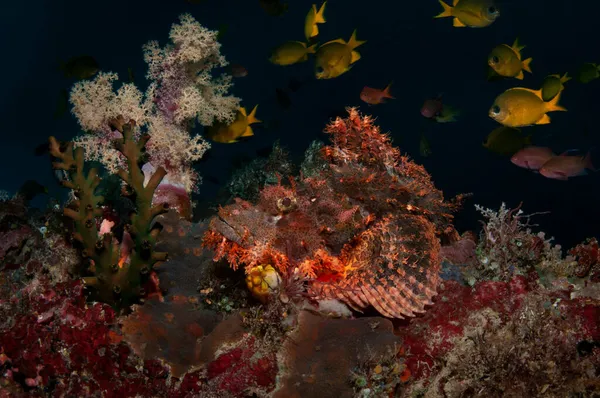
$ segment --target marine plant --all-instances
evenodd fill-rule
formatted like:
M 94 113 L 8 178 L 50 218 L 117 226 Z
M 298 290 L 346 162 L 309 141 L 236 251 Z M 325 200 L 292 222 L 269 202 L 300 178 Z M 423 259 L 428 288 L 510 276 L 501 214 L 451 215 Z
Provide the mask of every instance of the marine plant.
M 296 272 L 307 279 L 307 290 L 314 299 L 337 299 L 360 311 L 371 305 L 384 316 L 401 318 L 423 312 L 435 294 L 440 278 L 439 240 L 436 234 L 443 232 L 450 223 L 456 203 L 444 201 L 442 192 L 436 189 L 424 168 L 414 163 L 392 146 L 389 136 L 381 133 L 371 117 L 361 115 L 356 108 L 348 108 L 348 118 L 338 118 L 327 126 L 325 131 L 330 135 L 331 144 L 320 149 L 318 167 L 309 177 L 303 175 L 275 185 L 266 186 L 261 190 L 259 199 L 254 203 L 240 199 L 220 209 L 217 217 L 211 220 L 210 231 L 205 234 L 203 244 L 215 250 L 215 261 L 225 257 L 233 268 L 244 267 L 248 271 L 259 265 L 271 266 L 286 279 Z
M 138 139 L 133 136 L 135 123 L 132 119 L 126 124 L 122 118 L 113 121 L 112 126 L 124 136 L 114 141 L 115 148 L 126 158 L 127 168 L 118 169 L 117 173 L 126 185 L 124 192 L 130 193 L 135 199 L 135 210 L 127 224 L 121 240 L 117 240 L 114 234 L 102 219 L 103 212 L 102 205 L 104 199 L 96 193 L 100 180 L 97 169 L 92 168 L 86 174 L 84 168 L 84 148 L 74 148 L 74 143 L 68 143 L 64 149 L 54 137 L 50 137 L 50 154 L 59 160 L 53 162 L 53 168 L 65 171 L 68 177 L 61 181 L 64 186 L 72 190 L 73 199 L 68 206 L 64 208 L 64 214 L 74 221 L 75 231 L 72 238 L 82 244 L 82 255 L 90 260 L 89 272 L 93 275 L 84 277 L 85 284 L 93 289 L 100 300 L 123 309 L 146 295 L 145 286 L 155 263 L 166 260 L 167 253 L 154 251 L 155 242 L 161 226 L 152 223 L 155 217 L 167 211 L 168 207 L 166 203 L 152 205 L 152 199 L 155 191 L 166 173 L 165 168 L 159 168 L 146 183 L 140 165 L 145 145 L 149 138 L 147 134 Z
M 543 269 L 552 269 L 557 272 L 559 268 L 566 268 L 571 261 L 569 257 L 563 260 L 560 245 L 552 245 L 553 238 L 547 239 L 544 232 L 535 233 L 531 229 L 538 225 L 531 223 L 531 217 L 542 213 L 525 214 L 520 205 L 514 209 L 510 209 L 503 203 L 497 211 L 477 205 L 474 206 L 486 218 L 482 223 L 483 227 L 476 250 L 477 257 L 479 261 L 478 267 L 484 279 L 493 279 L 508 280 L 514 275 L 526 273 L 536 268 Z

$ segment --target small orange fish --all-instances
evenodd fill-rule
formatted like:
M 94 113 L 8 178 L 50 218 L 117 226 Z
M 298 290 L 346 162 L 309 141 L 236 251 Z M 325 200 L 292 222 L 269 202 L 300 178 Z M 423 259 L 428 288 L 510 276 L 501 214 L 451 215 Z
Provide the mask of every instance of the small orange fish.
M 421 115 L 429 119 L 433 119 L 441 115 L 443 108 L 442 96 L 439 95 L 435 98 L 431 98 L 426 100 L 423 105 L 421 109 Z
M 544 147 L 530 146 L 520 150 L 511 157 L 511 162 L 516 165 L 520 167 L 535 171 L 539 170 L 543 165 L 551 159 L 556 156 L 550 148 Z
M 385 103 L 384 99 L 387 98 L 391 99 L 395 99 L 390 92 L 390 88 L 392 84 L 391 82 L 386 88 L 382 90 L 365 86 L 361 92 L 360 97 L 361 100 L 371 105 L 377 105 L 375 104 Z
M 579 156 L 567 155 L 568 152 L 554 157 L 547 161 L 539 170 L 540 174 L 548 178 L 562 180 L 567 180 L 571 177 L 573 177 L 586 174 L 586 168 L 595 171 L 589 151 L 585 156 Z

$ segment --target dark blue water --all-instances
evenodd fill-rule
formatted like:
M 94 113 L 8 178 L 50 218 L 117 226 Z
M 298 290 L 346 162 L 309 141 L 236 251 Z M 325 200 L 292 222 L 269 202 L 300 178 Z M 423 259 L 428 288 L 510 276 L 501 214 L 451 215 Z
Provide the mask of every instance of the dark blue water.
M 145 67 L 140 46 L 153 38 L 166 43 L 170 26 L 182 12 L 190 12 L 202 24 L 213 29 L 228 23 L 221 50 L 230 62 L 245 65 L 250 76 L 235 81 L 234 94 L 242 98 L 246 108 L 259 104 L 258 117 L 265 121 L 278 121 L 281 127 L 267 131 L 255 128 L 256 136 L 249 141 L 232 145 L 214 144 L 210 159 L 198 165 L 199 171 L 226 182 L 233 159 L 249 155 L 279 139 L 298 162 L 312 139 L 327 140 L 322 131 L 330 115 L 346 106 L 361 106 L 361 111 L 375 115 L 383 131 L 390 131 L 397 146 L 424 165 L 447 196 L 471 191 L 474 195 L 457 217 L 458 230 L 478 228 L 474 203 L 497 208 L 503 200 L 513 207 L 523 200 L 525 212 L 551 211 L 537 218 L 540 228 L 568 247 L 599 232 L 600 174 L 593 174 L 566 181 L 549 180 L 513 166 L 508 160 L 488 152 L 480 143 L 497 124 L 486 116 L 494 97 L 508 88 L 520 85 L 537 89 L 547 73 L 575 73 L 583 62 L 600 62 L 597 25 L 600 3 L 588 1 L 531 0 L 499 2 L 502 16 L 490 27 L 481 29 L 453 28 L 451 19 L 431 19 L 442 10 L 436 0 L 382 1 L 329 0 L 326 12 L 327 23 L 320 26 L 320 41 L 349 37 L 356 27 L 359 39 L 368 41 L 359 50 L 363 57 L 350 72 L 330 81 L 312 80 L 313 61 L 282 68 L 267 62 L 272 49 L 287 40 L 303 40 L 303 21 L 312 1 L 290 1 L 289 12 L 281 17 L 269 17 L 255 0 L 207 0 L 196 6 L 182 0 L 140 1 L 107 0 L 95 2 L 69 1 L 2 2 L 0 32 L 2 39 L 0 129 L 2 136 L 0 163 L 0 189 L 14 192 L 28 178 L 47 185 L 53 196 L 64 192 L 54 181 L 47 157 L 34 157 L 33 150 L 51 134 L 66 140 L 80 133 L 75 118 L 69 115 L 55 121 L 53 115 L 60 90 L 69 88 L 74 82 L 63 77 L 58 68 L 58 62 L 83 53 L 95 56 L 104 71 L 115 71 L 126 81 L 128 66 L 134 70 L 138 84 L 145 89 Z M 586 150 L 600 146 L 598 123 L 600 80 L 584 85 L 574 80 L 568 83 L 561 102 L 569 112 L 550 114 L 552 124 L 527 128 L 537 145 L 549 145 L 556 153 L 575 148 Z M 525 46 L 523 57 L 533 57 L 533 75 L 527 74 L 524 81 L 485 82 L 484 69 L 488 52 L 500 43 L 511 44 L 517 35 Z M 418 111 L 423 101 L 442 92 L 446 102 L 463 110 L 459 123 L 437 125 L 422 118 Z M 372 108 L 360 102 L 358 95 L 364 85 L 382 88 L 393 79 L 392 93 L 398 98 Z M 285 87 L 292 76 L 308 82 L 292 96 L 293 106 L 285 112 L 276 103 L 275 88 Z M 429 139 L 433 153 L 428 159 L 421 158 L 417 150 L 422 131 Z M 219 187 L 207 181 L 200 188 L 198 200 L 212 199 Z M 595 163 L 600 165 L 600 152 Z

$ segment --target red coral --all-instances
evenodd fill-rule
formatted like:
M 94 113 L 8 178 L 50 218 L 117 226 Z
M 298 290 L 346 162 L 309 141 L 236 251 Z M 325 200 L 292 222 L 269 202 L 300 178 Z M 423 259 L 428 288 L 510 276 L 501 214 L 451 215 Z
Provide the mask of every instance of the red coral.
M 73 388 L 69 387 L 67 376 L 72 373 L 79 374 L 93 374 L 95 388 L 103 386 L 107 389 L 113 378 L 121 374 L 125 367 L 120 368 L 115 343 L 109 332 L 111 326 L 114 322 L 114 311 L 108 305 L 97 303 L 87 309 L 84 303 L 82 282 L 74 281 L 52 287 L 40 281 L 30 293 L 29 298 L 21 300 L 20 306 L 29 309 L 14 317 L 12 327 L 0 334 L 0 348 L 11 360 L 13 368 L 12 377 L 16 379 L 23 379 L 29 387 L 57 385 L 56 389 L 78 395 Z
M 528 282 L 524 277 L 520 276 L 512 279 L 510 283 L 489 281 L 476 284 L 474 292 L 470 286 L 464 286 L 454 281 L 444 281 L 440 294 L 436 300 L 436 305 L 422 317 L 412 320 L 410 324 L 406 321 L 399 322 L 398 334 L 403 338 L 403 343 L 407 348 L 409 353 L 406 364 L 416 379 L 426 379 L 435 361 L 447 353 L 453 345 L 453 339 L 461 334 L 466 324 L 466 319 L 475 312 L 485 308 L 489 308 L 502 314 L 511 314 L 520 308 L 523 297 L 531 289 Z
M 248 344 L 239 345 L 240 340 L 243 335 L 239 318 L 233 316 L 218 324 L 212 333 L 191 328 L 179 331 L 172 329 L 178 326 L 186 327 L 186 322 L 199 318 L 200 314 L 196 311 L 174 317 L 172 326 L 165 321 L 164 334 L 152 336 L 145 335 L 147 341 L 136 341 L 149 353 L 178 359 L 180 364 L 191 358 L 198 361 L 182 364 L 189 365 L 207 364 L 208 369 L 223 368 L 225 357 L 214 358 L 224 344 L 238 343 L 242 353 L 223 372 L 209 372 L 208 378 L 199 371 L 177 375 L 157 357 L 144 360 L 129 348 L 117 326 L 116 314 L 110 306 L 100 303 L 86 305 L 83 286 L 79 280 L 53 285 L 39 273 L 36 278 L 8 300 L 4 289 L 0 289 L 0 316 L 0 396 L 23 396 L 25 390 L 32 396 L 105 396 L 110 397 L 163 396 L 176 397 L 209 396 L 217 391 L 225 390 L 240 397 L 248 387 L 255 386 L 272 389 L 277 369 L 274 356 L 257 354 L 258 345 L 247 339 Z M 146 314 L 155 312 L 156 308 L 146 304 L 143 308 Z M 153 326 L 146 327 L 160 334 L 156 321 Z M 132 320 L 125 318 L 124 322 L 129 323 L 125 330 L 130 332 Z M 138 310 L 134 315 L 138 321 L 143 319 Z M 134 340 L 139 336 L 129 335 L 127 340 Z M 204 338 L 197 343 L 198 331 Z M 173 343 L 175 338 L 182 341 Z
M 527 277 L 517 276 L 508 281 L 486 281 L 477 283 L 474 288 L 451 281 L 443 282 L 434 307 L 421 317 L 410 320 L 395 321 L 397 328 L 394 332 L 401 337 L 407 352 L 406 364 L 414 378 L 407 393 L 429 388 L 429 394 L 444 390 L 448 395 L 455 396 L 441 386 L 474 386 L 465 379 L 465 373 L 457 374 L 457 368 L 480 369 L 485 375 L 478 382 L 518 383 L 511 377 L 505 377 L 508 368 L 513 369 L 513 376 L 521 375 L 521 382 L 545 385 L 544 378 L 565 375 L 565 380 L 577 385 L 579 377 L 590 382 L 590 386 L 596 385 L 598 367 L 584 367 L 585 354 L 577 354 L 578 342 L 595 342 L 600 340 L 600 313 L 597 300 L 583 298 L 570 299 L 569 291 L 557 292 L 540 288 L 534 272 Z M 457 357 L 456 353 L 476 347 L 484 357 Z M 534 394 L 512 393 L 490 393 L 489 396 L 539 396 Z M 534 367 L 547 362 L 552 372 L 545 373 Z M 518 330 L 530 331 L 525 340 L 517 334 Z M 544 360 L 540 359 L 540 353 L 548 357 Z M 568 396 L 562 393 L 548 396 Z M 552 387 L 561 387 L 560 382 Z
M 277 370 L 277 362 L 274 354 L 261 354 L 258 350 L 258 343 L 254 337 L 250 336 L 243 343 L 227 352 L 222 354 L 207 366 L 207 376 L 217 385 L 220 392 L 226 391 L 230 393 L 234 396 L 247 396 L 243 393 L 250 387 L 260 387 L 270 390 L 274 387 Z
M 592 238 L 584 242 L 569 250 L 569 254 L 575 256 L 577 260 L 577 267 L 574 274 L 579 277 L 584 277 L 591 273 L 592 269 L 596 267 L 600 268 L 600 255 L 599 244 L 596 238 Z
M 285 276 L 298 268 L 304 276 L 312 280 L 311 291 L 320 298 L 338 298 L 357 310 L 372 306 L 385 316 L 400 318 L 424 311 L 424 306 L 430 303 L 440 279 L 439 241 L 435 234 L 446 231 L 456 204 L 444 202 L 442 193 L 434 187 L 428 174 L 393 147 L 388 136 L 380 132 L 370 117 L 360 115 L 356 109 L 349 109 L 349 118 L 339 118 L 327 127 L 326 132 L 330 133 L 332 144 L 322 149 L 322 155 L 330 167 L 313 176 L 292 180 L 290 186 L 276 185 L 263 188 L 257 204 L 241 200 L 219 210 L 219 216 L 211 220 L 210 231 L 204 236 L 204 245 L 215 250 L 215 260 L 226 258 L 234 268 L 241 265 L 271 264 Z

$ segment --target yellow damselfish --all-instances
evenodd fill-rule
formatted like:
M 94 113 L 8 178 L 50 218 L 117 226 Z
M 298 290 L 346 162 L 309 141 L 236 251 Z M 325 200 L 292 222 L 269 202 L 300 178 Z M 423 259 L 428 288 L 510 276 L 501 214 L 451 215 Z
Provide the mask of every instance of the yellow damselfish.
M 530 65 L 532 58 L 521 61 L 521 51 L 525 46 L 520 45 L 517 38 L 512 46 L 502 44 L 494 48 L 488 58 L 488 65 L 499 75 L 505 77 L 514 77 L 520 80 L 524 78 L 524 70 L 531 73 Z
M 593 63 L 584 63 L 578 72 L 578 80 L 583 83 L 588 83 L 599 78 L 600 76 L 600 65 Z
M 256 123 L 262 122 L 256 118 L 256 111 L 258 106 L 257 104 L 249 115 L 245 108 L 241 107 L 236 114 L 235 120 L 230 125 L 218 122 L 211 126 L 207 129 L 206 136 L 213 141 L 221 143 L 236 143 L 240 137 L 247 137 L 255 135 L 250 125 Z
M 506 156 L 511 156 L 523 148 L 532 144 L 531 135 L 524 136 L 519 129 L 511 128 L 513 127 L 500 126 L 492 131 L 487 137 L 485 142 L 481 145 L 487 149 L 498 154 Z
M 489 116 L 506 127 L 520 127 L 538 124 L 546 124 L 550 123 L 550 119 L 547 113 L 555 111 L 566 111 L 566 109 L 558 104 L 560 94 L 555 96 L 551 101 L 547 102 L 542 100 L 542 90 L 535 90 L 517 87 L 508 90 L 498 96 L 489 111 Z
M 270 61 L 275 64 L 284 66 L 306 61 L 308 58 L 308 54 L 315 53 L 316 45 L 317 44 L 307 47 L 306 43 L 296 41 L 289 41 L 280 46 L 275 50 L 270 58 Z
M 545 101 L 549 101 L 564 90 L 564 84 L 571 79 L 566 72 L 562 77 L 558 74 L 548 75 L 544 80 L 541 87 L 542 95 L 542 99 Z
M 314 3 L 306 16 L 304 30 L 306 39 L 309 40 L 314 37 L 318 36 L 319 30 L 317 24 L 326 22 L 324 17 L 324 13 L 325 7 L 327 2 L 325 1 L 317 12 L 317 6 Z
M 443 1 L 439 0 L 444 10 L 434 18 L 453 17 L 453 27 L 470 27 L 474 28 L 485 27 L 491 25 L 499 15 L 498 9 L 492 0 L 453 0 L 452 6 L 450 6 Z
M 356 38 L 356 29 L 350 38 L 347 43 L 342 38 L 325 43 L 316 51 L 316 75 L 317 79 L 328 79 L 337 77 L 346 72 L 350 69 L 352 64 L 359 60 L 361 56 L 358 52 L 353 49 L 365 43 L 365 41 L 358 41 Z

